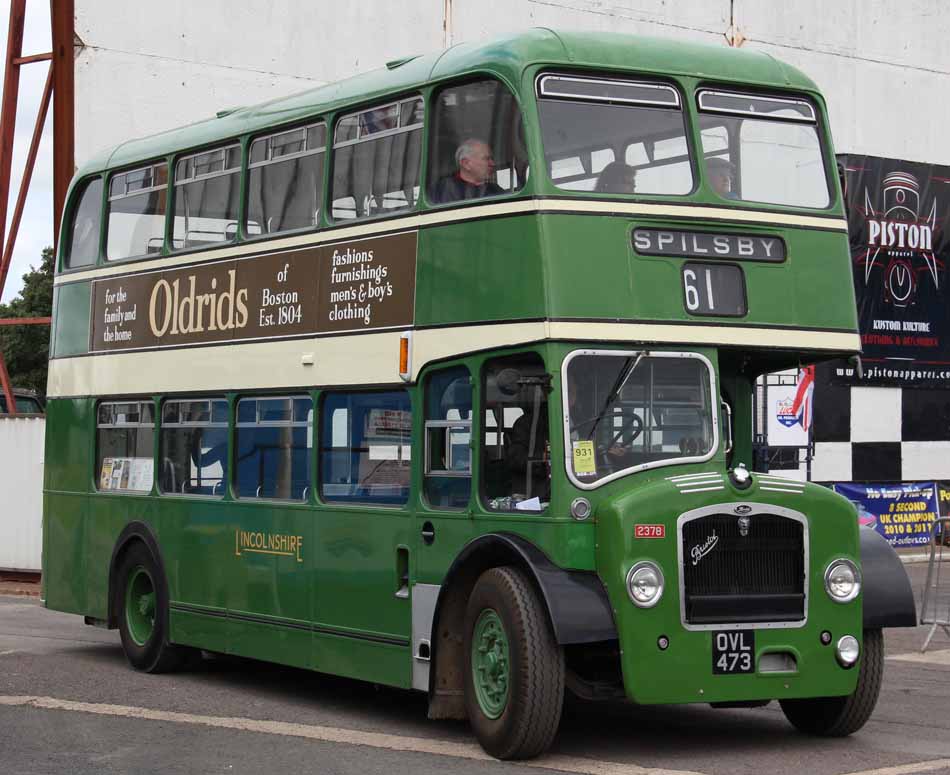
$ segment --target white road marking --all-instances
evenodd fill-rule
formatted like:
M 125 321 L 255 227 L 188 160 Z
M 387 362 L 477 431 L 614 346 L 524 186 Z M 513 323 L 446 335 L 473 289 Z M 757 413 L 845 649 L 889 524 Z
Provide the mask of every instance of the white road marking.
M 300 738 L 383 749 L 431 754 L 469 760 L 494 761 L 493 757 L 487 754 L 476 744 L 410 737 L 348 729 L 234 717 L 216 717 L 109 704 L 97 704 L 35 696 L 0 696 L 0 706 L 26 706 L 47 709 L 187 724 Z M 641 767 L 636 765 L 563 756 L 551 755 L 525 762 L 519 762 L 522 766 L 587 775 L 703 775 L 689 771 Z
M 940 759 L 915 763 L 849 773 L 846 775 L 911 775 L 914 773 L 921 773 L 930 772 L 946 768 L 950 768 L 950 759 Z
M 0 651 L 0 657 L 11 654 L 18 653 L 16 649 L 12 649 L 10 650 Z
M 888 656 L 886 659 L 910 662 L 950 666 L 950 649 L 930 651 L 924 653 L 914 652 Z

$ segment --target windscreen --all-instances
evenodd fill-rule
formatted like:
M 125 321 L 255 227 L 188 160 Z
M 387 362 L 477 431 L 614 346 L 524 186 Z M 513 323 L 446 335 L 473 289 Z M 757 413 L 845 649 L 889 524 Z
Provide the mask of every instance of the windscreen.
M 694 189 L 684 117 L 679 94 L 672 86 L 658 83 L 592 78 L 551 74 L 542 76 L 538 83 L 540 115 L 546 165 L 552 181 L 561 189 L 612 194 L 650 194 L 683 195 Z
M 706 361 L 698 357 L 652 356 L 643 352 L 615 353 L 576 353 L 569 357 L 567 368 L 566 444 L 569 472 L 580 483 L 591 484 L 624 471 L 664 461 L 706 458 L 713 449 L 715 441 L 711 395 L 711 373 Z
M 824 208 L 830 204 L 830 191 L 826 177 L 815 109 L 807 100 L 764 97 L 738 93 L 704 91 L 699 94 L 700 121 L 706 181 L 715 193 L 726 199 L 803 207 Z

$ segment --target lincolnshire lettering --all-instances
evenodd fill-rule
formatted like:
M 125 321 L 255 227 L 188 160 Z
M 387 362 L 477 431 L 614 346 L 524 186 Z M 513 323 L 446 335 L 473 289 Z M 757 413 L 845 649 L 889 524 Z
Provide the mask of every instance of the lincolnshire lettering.
M 292 556 L 296 558 L 298 562 L 302 562 L 301 553 L 303 541 L 303 537 L 299 535 L 273 534 L 256 531 L 238 530 L 236 538 L 236 554 L 240 556 L 243 552 L 258 553 L 265 553 Z
M 180 279 L 176 279 L 171 283 L 163 279 L 159 280 L 152 290 L 149 307 L 149 321 L 152 334 L 159 339 L 168 333 L 175 335 L 206 331 L 206 321 L 208 331 L 225 331 L 244 328 L 248 321 L 248 289 L 236 289 L 236 270 L 228 270 L 229 284 L 227 289 L 219 292 L 217 278 L 211 278 L 211 293 L 196 293 L 196 275 L 187 277 L 187 295 L 181 296 Z

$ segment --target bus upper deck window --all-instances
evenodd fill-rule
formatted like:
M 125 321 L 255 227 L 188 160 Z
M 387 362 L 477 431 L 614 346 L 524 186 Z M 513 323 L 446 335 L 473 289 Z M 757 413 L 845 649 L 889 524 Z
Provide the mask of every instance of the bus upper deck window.
M 102 177 L 97 177 L 83 184 L 78 195 L 78 202 L 73 213 L 69 229 L 70 240 L 65 262 L 67 269 L 95 264 L 99 254 L 100 230 L 103 187 Z
M 267 234 L 290 230 L 312 228 L 317 225 L 322 202 L 324 161 L 325 157 L 326 125 L 321 123 L 294 129 L 256 139 L 252 142 L 250 150 L 246 233 L 250 235 Z
M 184 249 L 233 240 L 237 235 L 238 214 L 241 178 L 241 145 L 236 144 L 203 152 L 178 159 L 175 169 L 175 208 L 173 226 L 173 249 Z
M 624 195 L 637 194 L 683 195 L 693 191 L 694 183 L 684 115 L 679 92 L 668 84 L 554 74 L 544 74 L 537 80 L 539 107 L 546 165 L 553 183 L 562 189 Z
M 519 106 L 510 91 L 494 78 L 443 88 L 434 100 L 427 183 L 427 197 L 432 204 L 444 204 L 512 193 L 523 187 L 527 172 L 528 161 Z
M 422 134 L 424 112 L 422 98 L 413 97 L 341 117 L 336 123 L 333 148 L 332 217 L 335 221 L 377 216 L 412 209 L 418 200 Z
M 815 108 L 805 99 L 769 97 L 747 94 L 705 90 L 698 94 L 699 117 L 707 186 L 714 193 L 726 199 L 825 209 L 830 203 L 830 189 L 825 171 Z
M 106 259 L 110 261 L 161 253 L 164 242 L 165 218 L 167 199 L 168 168 L 165 162 L 115 174 L 111 178 L 109 186 Z

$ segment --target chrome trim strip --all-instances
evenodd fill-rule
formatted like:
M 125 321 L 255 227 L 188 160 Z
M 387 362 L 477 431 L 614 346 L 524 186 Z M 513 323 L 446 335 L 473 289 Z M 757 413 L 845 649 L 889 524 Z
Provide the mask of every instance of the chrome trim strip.
M 769 96 L 761 96 L 748 92 L 731 92 L 709 89 L 700 91 L 697 97 L 700 112 L 712 112 L 724 114 L 752 116 L 761 120 L 771 120 L 794 121 L 813 124 L 817 123 L 814 107 L 808 100 L 796 99 L 786 99 Z M 802 105 L 808 108 L 812 116 L 777 116 L 736 109 L 726 108 L 704 105 L 703 97 L 708 95 L 743 99 L 748 98 L 785 105 Z
M 663 84 L 617 78 L 613 79 L 580 77 L 555 73 L 544 73 L 538 77 L 537 82 L 538 93 L 541 98 L 574 100 L 604 104 L 619 103 L 636 105 L 659 106 L 681 110 L 680 93 L 674 87 Z M 548 80 L 578 83 L 588 83 L 608 85 L 635 86 L 634 87 L 654 90 L 658 93 L 663 92 L 672 93 L 674 102 L 659 100 L 649 100 L 619 97 L 600 97 L 592 95 L 574 94 L 566 92 L 545 92 L 545 85 Z

